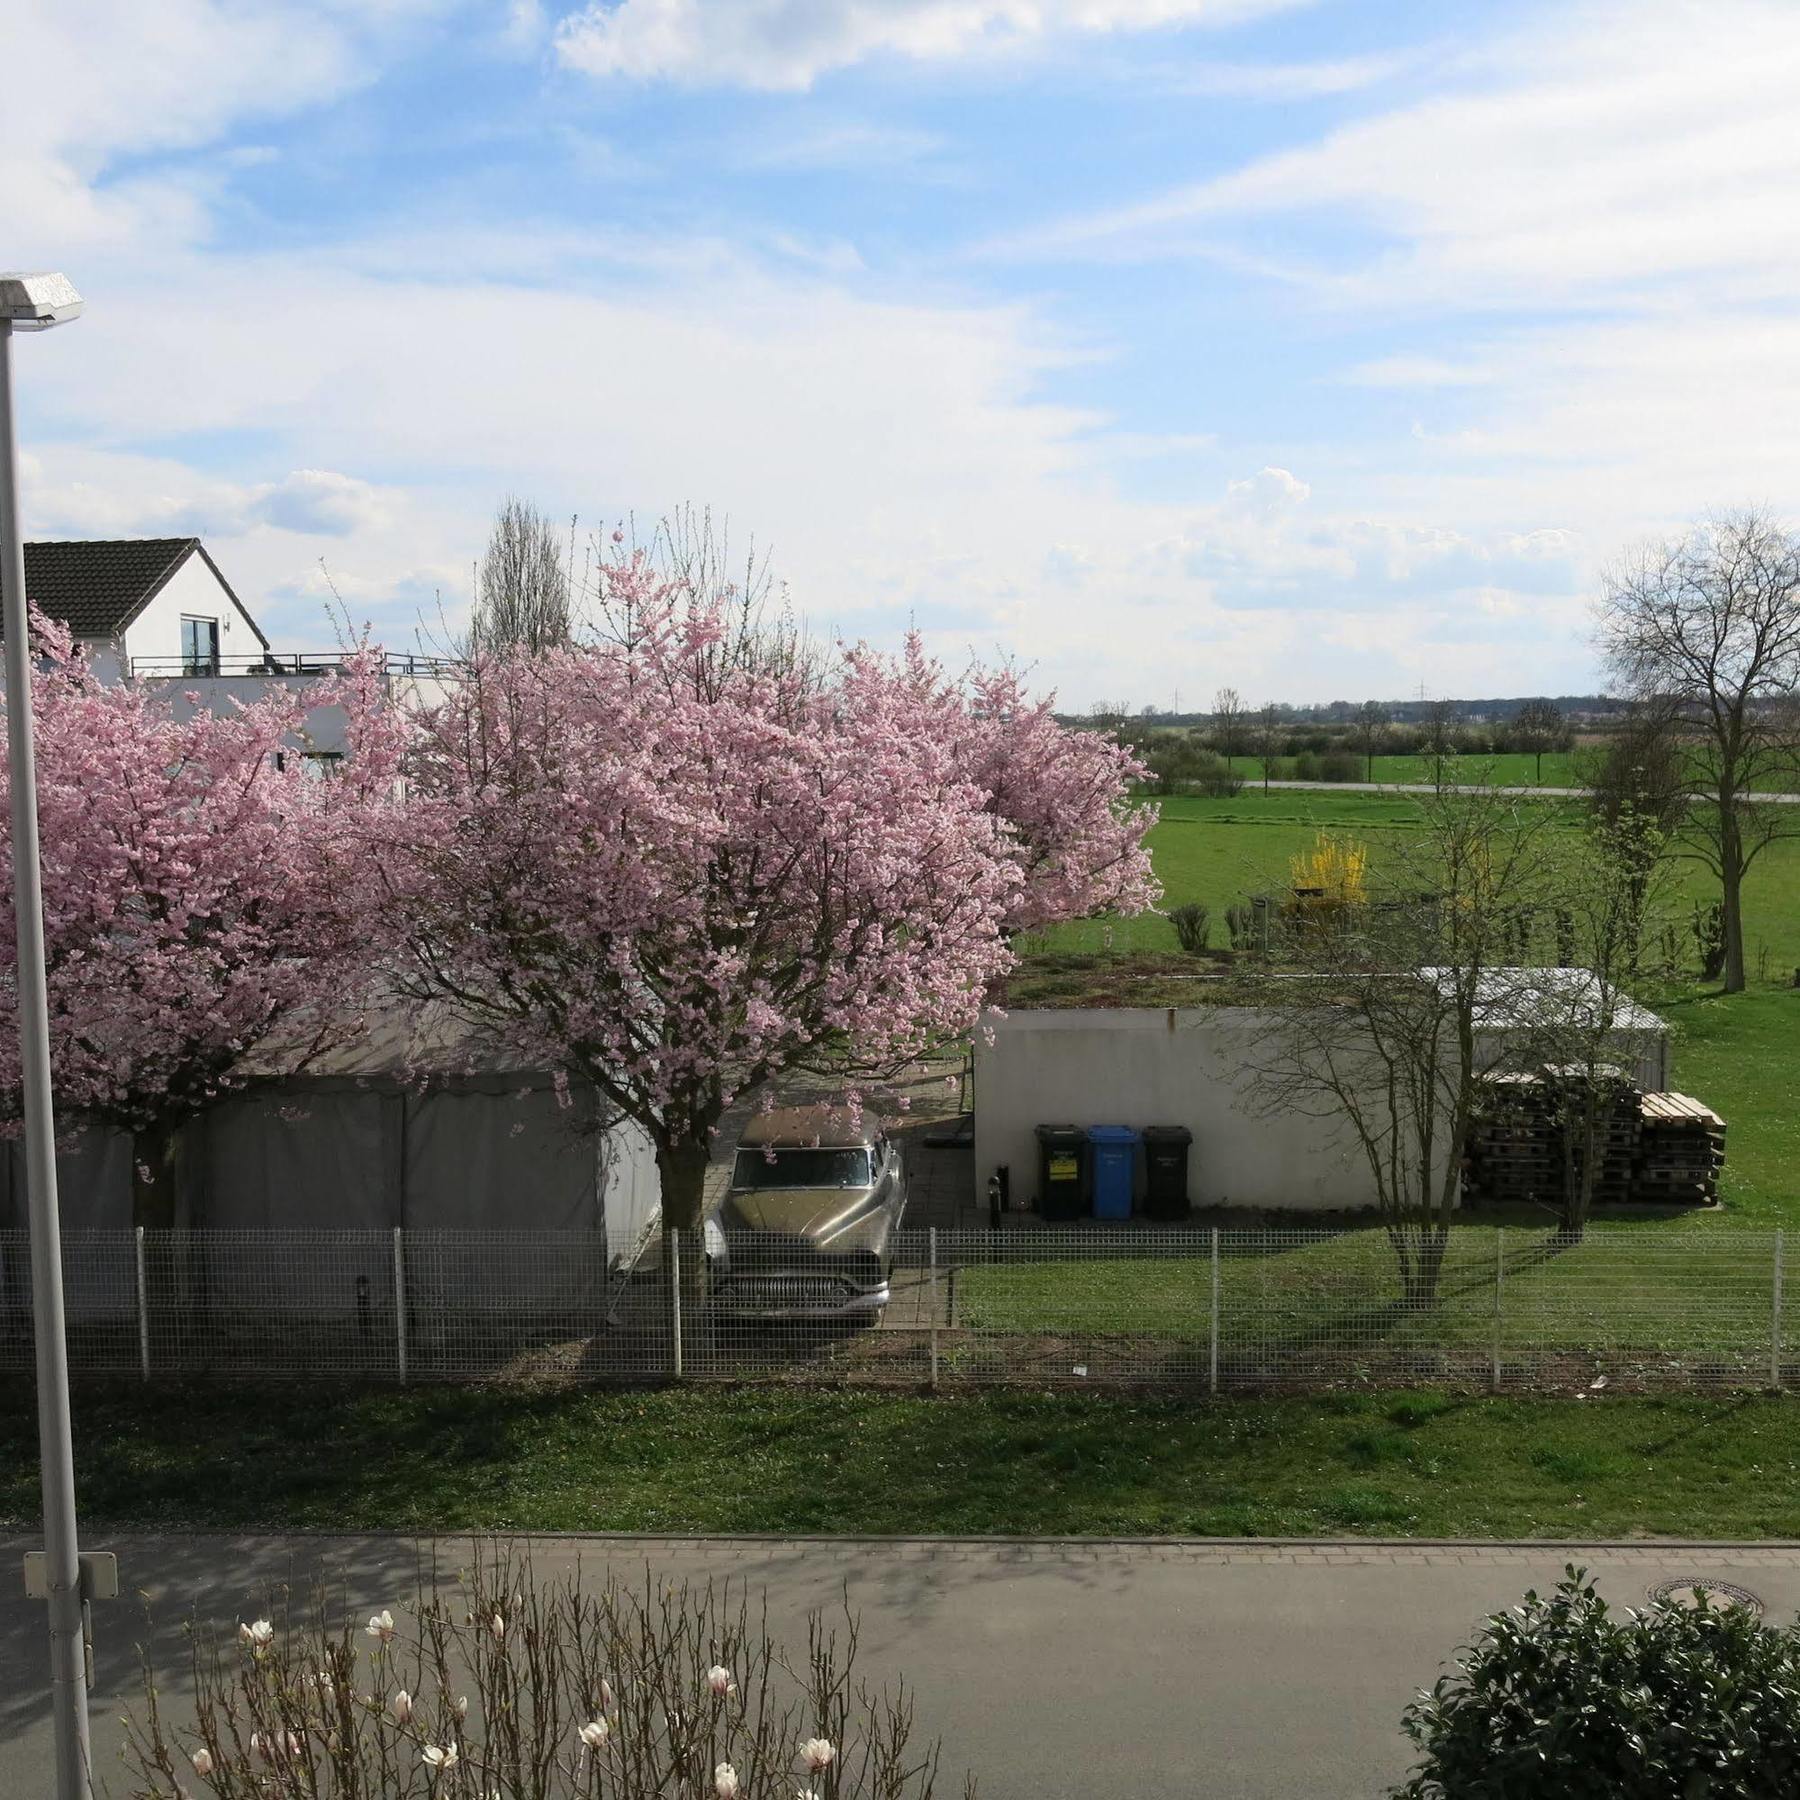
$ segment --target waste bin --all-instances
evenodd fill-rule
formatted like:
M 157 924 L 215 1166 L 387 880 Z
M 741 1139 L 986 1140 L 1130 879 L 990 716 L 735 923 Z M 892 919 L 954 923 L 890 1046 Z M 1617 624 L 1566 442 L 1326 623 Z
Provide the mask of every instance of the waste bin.
M 1069 1221 L 1081 1217 L 1085 1211 L 1086 1140 L 1081 1130 L 1073 1125 L 1039 1125 L 1035 1129 L 1039 1150 L 1039 1211 L 1045 1221 Z
M 1143 1133 L 1146 1168 L 1146 1213 L 1151 1218 L 1163 1222 L 1186 1220 L 1190 1212 L 1188 1181 L 1188 1156 L 1193 1137 L 1189 1129 L 1182 1126 L 1150 1126 Z
M 1142 1137 L 1136 1130 L 1121 1126 L 1094 1126 L 1088 1132 L 1093 1210 L 1096 1219 L 1128 1220 L 1132 1215 L 1136 1153 Z

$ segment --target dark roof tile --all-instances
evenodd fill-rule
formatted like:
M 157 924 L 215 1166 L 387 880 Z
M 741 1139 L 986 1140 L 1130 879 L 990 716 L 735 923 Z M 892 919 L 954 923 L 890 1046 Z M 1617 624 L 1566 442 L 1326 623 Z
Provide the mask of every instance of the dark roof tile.
M 120 630 L 199 545 L 198 537 L 111 540 L 48 541 L 25 544 L 26 595 L 42 612 L 66 624 L 77 638 L 106 638 Z

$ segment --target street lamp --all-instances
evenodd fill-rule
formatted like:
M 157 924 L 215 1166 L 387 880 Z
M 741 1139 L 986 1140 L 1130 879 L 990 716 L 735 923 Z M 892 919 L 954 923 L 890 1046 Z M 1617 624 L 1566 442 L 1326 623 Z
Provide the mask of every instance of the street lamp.
M 39 1434 L 45 1542 L 43 1577 L 48 1604 L 58 1800 L 88 1800 L 91 1795 L 83 1576 L 78 1546 L 62 1280 L 31 697 L 31 669 L 11 366 L 12 339 L 15 332 L 43 330 L 78 317 L 84 303 L 71 283 L 59 273 L 0 274 L 0 619 L 3 625 L 17 959 L 16 978 L 27 1171 Z

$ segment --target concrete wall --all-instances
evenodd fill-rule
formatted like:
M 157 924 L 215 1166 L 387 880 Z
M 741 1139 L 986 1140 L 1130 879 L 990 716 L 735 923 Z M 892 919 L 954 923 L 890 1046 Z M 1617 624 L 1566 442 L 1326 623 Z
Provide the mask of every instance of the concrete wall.
M 1342 1120 L 1290 1112 L 1271 1119 L 1259 1112 L 1250 1075 L 1269 1032 L 1270 1015 L 1258 1009 L 1206 1007 L 1186 1009 L 1029 1009 L 989 1019 L 975 1043 L 975 1177 L 978 1201 L 997 1165 L 1008 1165 L 1013 1198 L 1038 1199 L 1037 1124 L 1185 1125 L 1195 1134 L 1189 1160 L 1189 1200 L 1194 1205 L 1325 1211 L 1371 1208 L 1379 1201 L 1363 1152 Z M 1669 1077 L 1667 1037 L 1637 1033 L 1621 1044 L 1619 1056 L 1646 1090 L 1666 1089 Z M 1477 1049 L 1484 1066 L 1501 1065 L 1504 1039 L 1496 1034 Z
M 1195 1134 L 1189 1160 L 1190 1201 L 1197 1207 L 1289 1208 L 1314 1211 L 1373 1207 L 1377 1196 L 1362 1153 L 1339 1122 L 1289 1115 L 1276 1120 L 1258 1116 L 1250 1100 L 1246 1067 L 1267 1032 L 1267 1016 L 1254 1008 L 1025 1010 L 991 1020 L 992 1041 L 978 1033 L 975 1054 L 975 1153 L 977 1185 L 983 1185 L 998 1164 L 1010 1165 L 1013 1195 L 1036 1201 L 1038 1184 L 1037 1124 L 1185 1125 Z

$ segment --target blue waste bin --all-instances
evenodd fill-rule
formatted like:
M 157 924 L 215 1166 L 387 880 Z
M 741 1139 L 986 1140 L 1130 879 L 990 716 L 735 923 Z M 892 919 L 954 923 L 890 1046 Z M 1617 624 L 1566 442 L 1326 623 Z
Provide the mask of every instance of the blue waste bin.
M 1139 1131 L 1121 1126 L 1095 1126 L 1088 1129 L 1092 1191 L 1092 1210 L 1096 1219 L 1125 1220 L 1132 1216 L 1136 1152 L 1141 1139 Z

